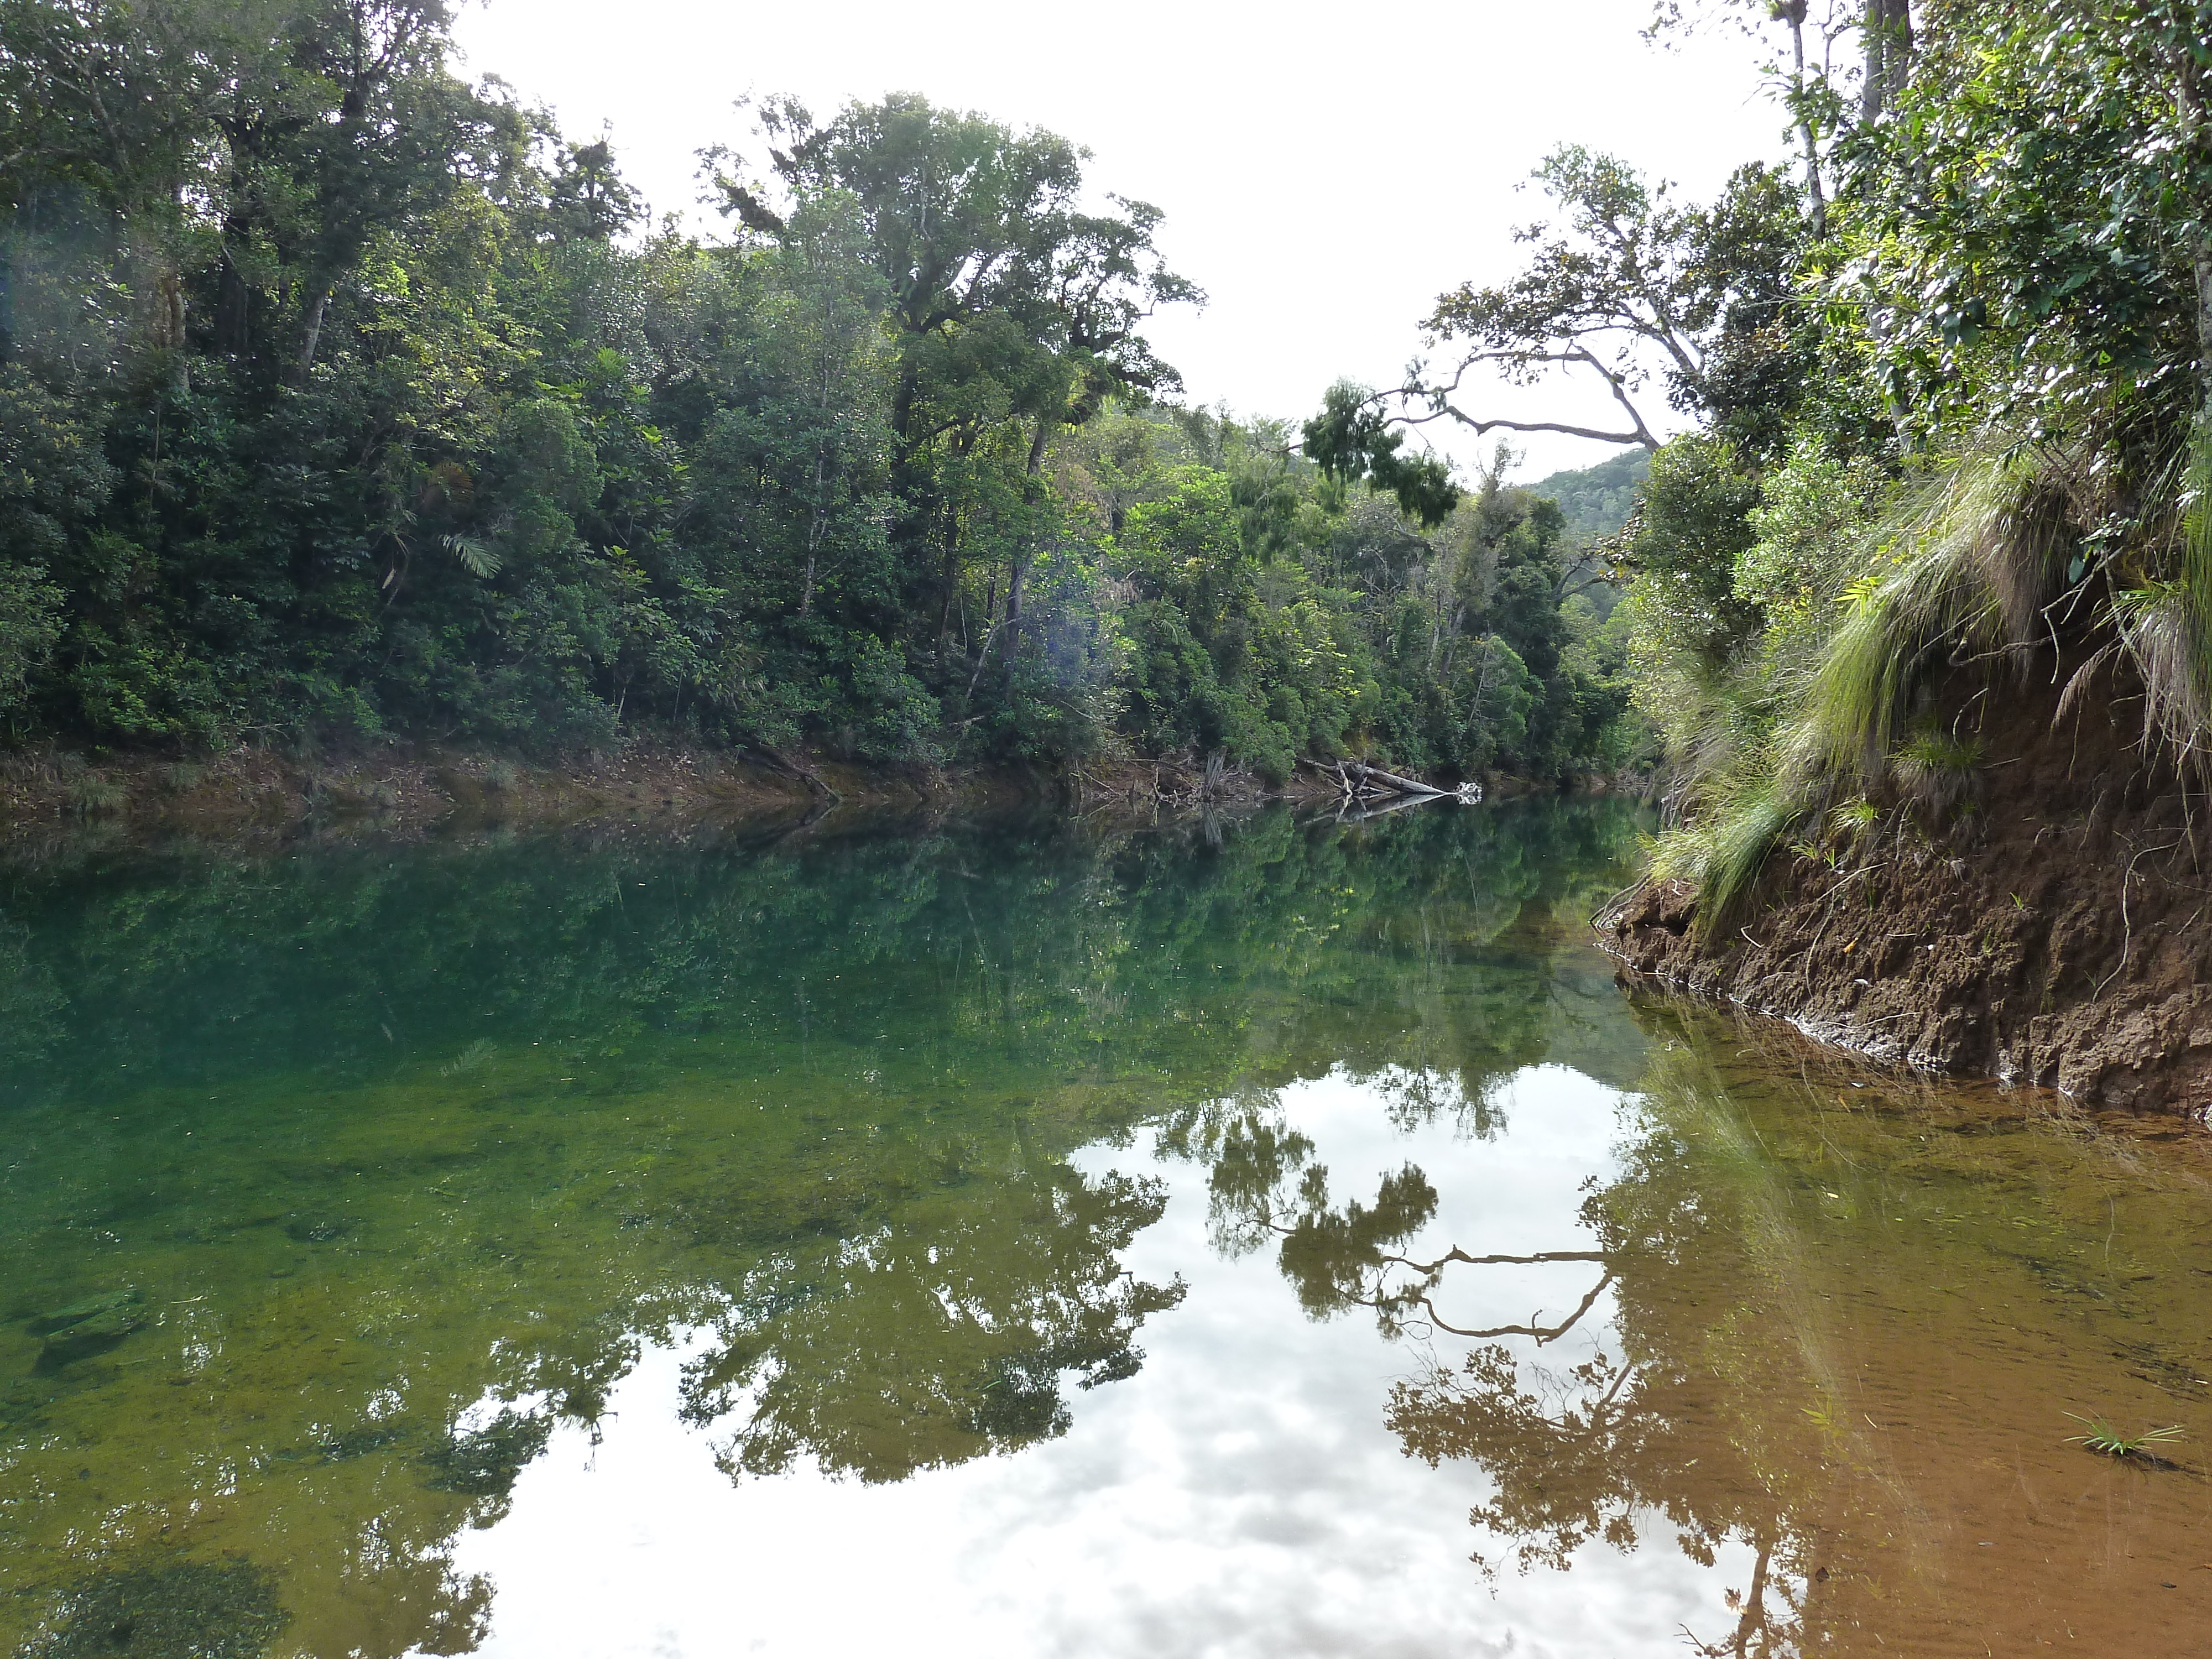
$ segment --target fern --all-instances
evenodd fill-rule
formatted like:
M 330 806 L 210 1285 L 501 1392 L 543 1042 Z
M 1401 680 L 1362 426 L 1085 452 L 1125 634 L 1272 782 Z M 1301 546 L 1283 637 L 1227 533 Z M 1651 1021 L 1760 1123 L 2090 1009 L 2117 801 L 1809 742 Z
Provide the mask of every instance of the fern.
M 495 576 L 502 566 L 503 562 L 499 553 L 486 542 L 464 535 L 453 534 L 443 538 L 444 547 L 455 555 L 464 568 L 472 575 L 481 580 L 489 580 Z

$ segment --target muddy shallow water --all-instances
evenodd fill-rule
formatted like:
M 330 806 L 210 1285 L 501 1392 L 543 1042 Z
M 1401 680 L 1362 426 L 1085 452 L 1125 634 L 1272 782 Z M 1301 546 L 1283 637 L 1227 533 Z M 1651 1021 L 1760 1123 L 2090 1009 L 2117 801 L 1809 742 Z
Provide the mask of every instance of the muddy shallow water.
M 1613 802 L 1432 807 L 1359 827 L 1263 818 L 1104 838 L 1065 826 L 893 829 L 777 845 L 589 846 L 554 838 L 274 856 L 86 854 L 0 880 L 0 1651 L 35 1655 L 1437 1655 L 2198 1653 L 2212 1583 L 2212 1164 L 2202 1132 L 2090 1121 L 2046 1094 L 1922 1084 L 1823 1059 L 1770 1030 L 1619 993 L 1584 922 L 1633 864 L 1635 817 Z M 2122 1461 L 2071 1442 L 2096 1423 L 2180 1432 Z

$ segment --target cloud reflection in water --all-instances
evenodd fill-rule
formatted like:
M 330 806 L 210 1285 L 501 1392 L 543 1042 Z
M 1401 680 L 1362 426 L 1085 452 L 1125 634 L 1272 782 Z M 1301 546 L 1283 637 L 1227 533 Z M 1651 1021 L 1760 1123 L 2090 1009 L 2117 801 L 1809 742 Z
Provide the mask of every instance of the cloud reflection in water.
M 1138 1280 L 1188 1282 L 1185 1304 L 1147 1322 L 1138 1375 L 1077 1396 L 1065 1437 L 885 1485 L 830 1480 L 805 1461 L 781 1475 L 732 1482 L 714 1466 L 711 1437 L 676 1420 L 684 1349 L 655 1349 L 615 1391 L 598 1446 L 570 1428 L 520 1478 L 507 1518 L 460 1541 L 455 1565 L 497 1586 L 487 1655 L 684 1655 L 1212 1656 L 1624 1655 L 1676 1650 L 1681 1627 L 1726 1628 L 1725 1590 L 1748 1581 L 1748 1551 L 1729 1549 L 1708 1569 L 1669 1547 L 1665 1528 L 1637 1552 L 1585 1546 L 1570 1574 L 1501 1575 L 1493 1597 L 1469 1550 L 1499 1551 L 1468 1525 L 1491 1485 L 1474 1465 L 1411 1459 L 1383 1422 L 1391 1383 L 1455 1361 L 1472 1345 L 1384 1340 L 1364 1310 L 1310 1319 L 1267 1250 L 1229 1259 L 1209 1245 L 1206 1168 L 1097 1147 L 1077 1157 L 1085 1174 L 1154 1174 L 1168 1184 L 1168 1207 L 1123 1258 Z M 1490 1140 L 1459 1137 L 1447 1117 L 1407 1131 L 1394 1127 L 1375 1089 L 1340 1074 L 1282 1091 L 1282 1114 L 1347 1189 L 1414 1162 L 1438 1191 L 1437 1212 L 1406 1250 L 1522 1253 L 1588 1245 L 1577 1218 L 1586 1177 L 1613 1178 L 1619 1095 L 1553 1066 L 1522 1072 L 1503 1095 L 1504 1129 Z M 1489 1267 L 1449 1282 L 1438 1294 L 1468 1324 L 1501 1324 L 1571 1307 L 1587 1288 L 1587 1267 Z M 1607 1340 L 1607 1297 L 1553 1353 L 1560 1365 L 1587 1358 Z

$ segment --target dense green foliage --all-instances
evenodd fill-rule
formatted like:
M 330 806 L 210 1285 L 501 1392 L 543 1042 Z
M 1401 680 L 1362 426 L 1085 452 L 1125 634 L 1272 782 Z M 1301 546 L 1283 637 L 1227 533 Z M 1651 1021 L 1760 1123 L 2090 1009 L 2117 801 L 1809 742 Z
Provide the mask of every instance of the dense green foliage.
M 1799 255 L 1800 333 L 1817 331 L 1822 372 L 1787 392 L 1793 444 L 1781 455 L 1711 444 L 1685 455 L 1674 481 L 1688 519 L 1732 493 L 1744 501 L 1734 536 L 1662 523 L 1656 480 L 1639 541 L 1653 574 L 1638 584 L 1650 705 L 1669 707 L 1694 822 L 1663 849 L 1662 865 L 1707 884 L 1709 924 L 1751 886 L 1771 848 L 1799 830 L 1801 848 L 1855 841 L 1885 812 L 1940 833 L 1972 814 L 1986 690 L 2040 659 L 2042 676 L 2072 677 L 2067 695 L 2142 701 L 2145 742 L 2189 764 L 2201 755 L 2212 707 L 2212 594 L 2203 503 L 2212 413 L 2212 164 L 2201 108 L 2212 52 L 2212 11 L 2191 2 L 2112 9 L 2049 0 L 2033 8 L 1950 5 L 1893 21 L 1884 45 L 1881 94 L 1839 141 L 1832 205 Z M 1703 570 L 1703 604 L 1677 604 L 1661 585 L 1689 563 Z
M 1125 731 L 1146 750 L 1222 747 L 1279 777 L 1299 752 L 1327 756 L 1370 745 L 1409 766 L 1468 774 L 1493 766 L 1542 776 L 1579 766 L 1617 766 L 1628 752 L 1625 633 L 1589 596 L 1603 585 L 1551 501 L 1488 476 L 1444 508 L 1431 529 L 1382 496 L 1346 497 L 1287 453 L 1287 434 L 1276 427 L 1246 429 L 1206 415 L 1187 415 L 1176 422 L 1108 421 L 1076 455 L 1067 491 L 1108 524 L 1127 598 L 1121 615 L 1132 650 Z M 1103 480 L 1135 476 L 1138 499 L 1121 507 Z
M 1600 380 L 1629 419 L 1621 438 L 1655 453 L 1634 518 L 1607 550 L 1633 581 L 1626 603 L 1638 704 L 1662 732 L 1673 765 L 1676 830 L 1662 842 L 1658 868 L 1704 886 L 1701 926 L 1721 923 L 1784 841 L 1832 862 L 1878 820 L 1943 834 L 1972 812 L 1987 692 L 2031 669 L 2081 697 L 2141 708 L 2147 746 L 2201 771 L 2212 728 L 2212 6 L 2198 1 L 1900 3 L 1762 8 L 1712 0 L 1712 9 L 1777 35 L 1771 68 L 1802 173 L 1747 166 L 1710 208 L 1684 207 L 1623 161 L 1565 147 L 1537 171 L 1563 224 L 1530 228 L 1530 265 L 1505 285 L 1445 294 L 1428 323 L 1431 345 L 1457 352 L 1455 370 L 1419 369 L 1404 386 L 1334 399 L 1314 429 L 1338 447 L 1352 440 L 1379 488 L 1395 422 L 1452 419 L 1479 431 L 1543 428 L 1474 407 L 1464 386 L 1478 371 L 1522 385 L 1555 371 Z M 1690 432 L 1661 446 L 1645 389 L 1655 380 Z M 1692 22 L 1694 9 L 1665 5 L 1657 29 Z M 1854 65 L 1825 53 L 1840 40 L 1863 49 Z
M 645 225 L 607 143 L 571 143 L 495 82 L 469 86 L 453 70 L 444 0 L 7 0 L 0 9 L 0 720 L 13 740 L 198 745 L 396 736 L 603 750 L 641 733 L 893 762 L 1004 757 L 1051 763 L 1191 745 L 1279 778 L 1299 756 L 1373 752 L 1405 765 L 1551 772 L 1615 763 L 1624 751 L 1620 639 L 1602 635 L 1533 497 L 1492 488 L 1472 507 L 1432 461 L 1410 519 L 1354 506 L 1273 428 L 1170 411 L 1178 380 L 1141 331 L 1155 310 L 1204 297 L 1153 251 L 1158 210 L 1127 198 L 1088 212 L 1083 151 L 902 94 L 820 120 L 787 100 L 758 111 L 766 179 L 727 149 L 708 156 L 726 234 Z

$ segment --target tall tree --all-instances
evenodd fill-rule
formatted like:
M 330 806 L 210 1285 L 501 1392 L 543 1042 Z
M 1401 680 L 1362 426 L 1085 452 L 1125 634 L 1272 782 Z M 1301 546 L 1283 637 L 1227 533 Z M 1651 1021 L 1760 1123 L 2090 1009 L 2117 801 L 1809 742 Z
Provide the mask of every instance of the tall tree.
M 1158 210 L 1118 198 L 1121 216 L 1078 211 L 1085 152 L 1050 132 L 1015 131 L 977 115 L 942 110 L 915 94 L 895 94 L 875 105 L 853 104 L 824 125 L 792 99 L 771 101 L 762 112 L 773 170 L 793 202 L 836 190 L 854 198 L 878 272 L 887 285 L 900 356 L 892 411 L 895 481 L 906 506 L 900 532 L 920 592 L 934 600 L 939 659 L 949 640 L 966 519 L 1020 502 L 1028 492 L 1004 475 L 1010 460 L 1033 480 L 1054 429 L 1090 418 L 1110 395 L 1145 396 L 1180 388 L 1180 377 L 1152 352 L 1139 327 L 1159 305 L 1202 301 L 1199 289 L 1168 269 L 1152 246 Z M 726 173 L 720 180 L 733 212 L 757 228 L 785 235 L 787 216 Z M 1008 632 L 1018 639 L 1020 592 L 1030 551 L 1018 533 L 1007 564 Z
M 1793 351 L 1787 312 L 1807 228 L 1798 193 L 1777 170 L 1756 165 L 1739 169 L 1719 201 L 1706 208 L 1675 205 L 1668 191 L 1618 159 L 1568 145 L 1549 155 L 1534 175 L 1567 216 L 1563 234 L 1540 222 L 1516 233 L 1535 250 L 1524 271 L 1502 286 L 1464 285 L 1441 296 L 1426 325 L 1429 349 L 1452 348 L 1449 369 L 1434 372 L 1420 362 L 1401 386 L 1382 389 L 1338 387 L 1305 433 L 1309 451 L 1325 465 L 1399 492 L 1410 508 L 1421 487 L 1398 452 L 1399 428 L 1448 420 L 1471 432 L 1551 432 L 1656 451 L 1662 416 L 1650 393 L 1655 370 L 1671 407 L 1680 412 L 1774 428 L 1773 399 L 1787 394 L 1765 360 Z M 1626 418 L 1615 429 L 1494 413 L 1466 397 L 1473 384 L 1539 385 L 1558 373 L 1598 381 Z

